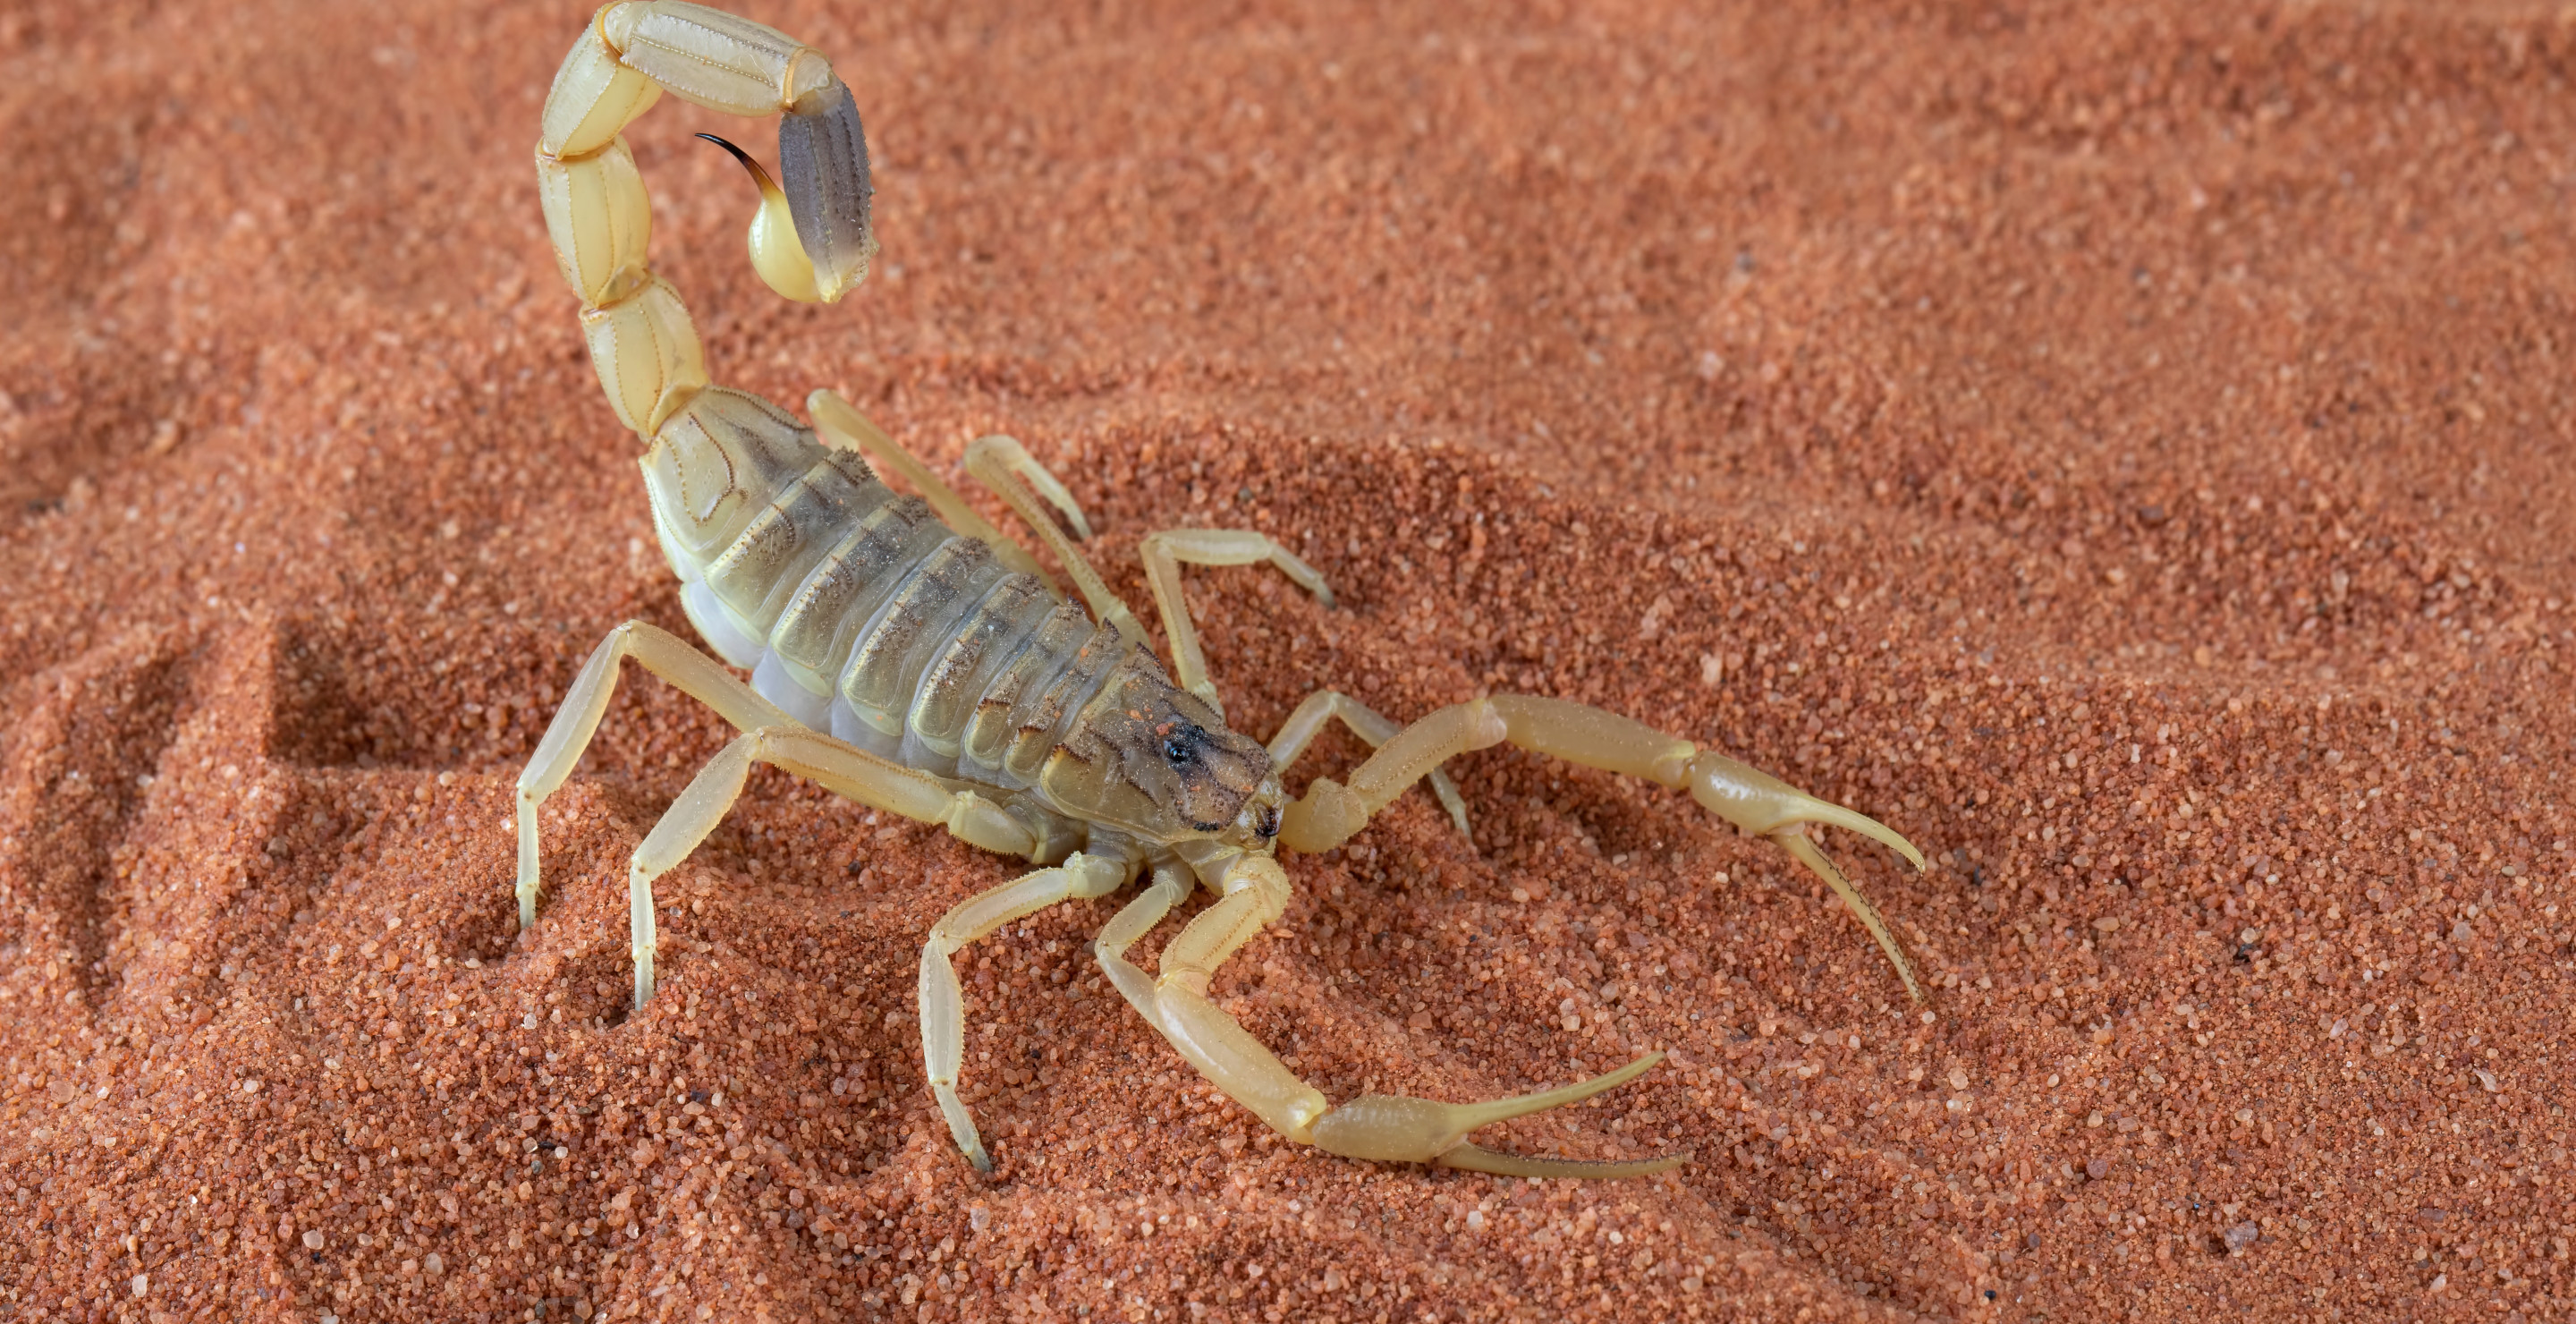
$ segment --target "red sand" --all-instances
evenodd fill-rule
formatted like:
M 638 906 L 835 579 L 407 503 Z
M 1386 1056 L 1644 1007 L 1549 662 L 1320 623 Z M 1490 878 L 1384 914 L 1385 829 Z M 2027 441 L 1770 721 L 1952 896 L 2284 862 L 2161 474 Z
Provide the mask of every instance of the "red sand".
M 1396 717 L 1504 687 L 1596 701 L 1738 753 L 1886 820 L 1939 857 L 1924 877 L 1841 835 L 1831 843 L 1946 985 L 1929 1021 L 1818 886 L 1669 793 L 1504 751 L 1463 761 L 1479 852 L 1412 795 L 1340 856 L 1292 861 L 1303 898 L 1216 990 L 1321 1088 L 1493 1096 L 1671 1049 L 1644 1083 L 1489 1139 L 1583 1156 L 1695 1151 L 1657 1181 L 1538 1184 L 1346 1162 L 1271 1142 L 1105 992 L 1084 946 L 1115 902 L 1073 904 L 973 949 L 968 1090 L 1002 1163 L 981 1180 L 951 1150 L 919 1076 L 911 970 L 929 920 L 1010 865 L 772 774 L 664 892 L 665 996 L 623 1020 L 623 859 L 722 732 L 657 682 L 633 680 L 546 833 L 552 901 L 536 933 L 514 940 L 507 790 L 581 655 L 620 618 L 682 625 L 623 436 L 598 393 L 544 243 L 525 153 L 577 9 L 23 1 L 0 14 L 0 457 L 0 1109 L 0 1319 L 1077 1319 L 2569 1317 L 2570 892 L 2571 244 L 2576 23 L 2552 4 L 1801 6 L 1107 8 L 1069 17 L 944 6 L 756 10 L 837 55 L 874 134 L 885 261 L 844 306 L 792 309 L 761 292 L 738 251 L 749 189 L 674 101 L 633 134 L 656 199 L 656 260 L 693 302 L 718 378 L 789 399 L 836 384 L 943 465 L 983 429 L 1022 436 L 1090 503 L 1113 578 L 1141 604 L 1134 540 L 1157 526 L 1248 523 L 1304 549 L 1345 596 L 1326 613 L 1264 572 L 1193 577 L 1217 677 L 1256 734 L 1315 686 L 1350 686 Z M 1356 759 L 1336 736 L 1301 777 Z

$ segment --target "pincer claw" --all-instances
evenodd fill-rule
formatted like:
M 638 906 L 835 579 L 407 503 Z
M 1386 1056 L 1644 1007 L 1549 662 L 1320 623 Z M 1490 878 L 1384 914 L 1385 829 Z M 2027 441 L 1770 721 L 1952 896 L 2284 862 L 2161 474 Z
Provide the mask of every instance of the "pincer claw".
M 1688 1155 L 1670 1155 L 1644 1160 L 1605 1162 L 1543 1158 L 1485 1150 L 1467 1141 L 1468 1134 L 1482 1126 L 1577 1102 L 1629 1081 L 1659 1063 L 1665 1055 L 1659 1050 L 1602 1076 L 1549 1091 L 1477 1104 L 1459 1105 L 1403 1096 L 1364 1095 L 1328 1112 L 1312 1124 L 1313 1143 L 1336 1155 L 1370 1160 L 1423 1162 L 1502 1175 L 1611 1178 L 1648 1174 L 1680 1165 Z
M 1867 816 L 1807 794 L 1771 775 L 1714 752 L 1702 752 L 1692 759 L 1685 770 L 1689 792 L 1695 801 L 1742 831 L 1766 837 L 1826 882 L 1882 948 L 1915 1004 L 1924 1006 L 1929 999 L 1906 952 L 1874 906 L 1806 834 L 1807 823 L 1839 827 L 1881 842 L 1922 870 L 1926 866 L 1922 852 L 1900 834 Z

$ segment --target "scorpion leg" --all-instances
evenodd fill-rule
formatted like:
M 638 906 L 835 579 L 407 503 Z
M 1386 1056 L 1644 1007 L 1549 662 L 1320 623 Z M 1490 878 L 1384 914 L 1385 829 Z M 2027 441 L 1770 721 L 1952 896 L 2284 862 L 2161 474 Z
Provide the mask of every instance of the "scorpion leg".
M 713 709 L 738 731 L 788 723 L 793 719 L 703 653 L 668 632 L 644 622 L 630 621 L 613 629 L 583 665 L 517 784 L 518 867 L 516 885 L 521 930 L 534 927 L 540 886 L 539 809 L 566 780 L 588 746 L 616 684 L 622 660 L 632 658 L 652 673 Z
M 836 794 L 875 809 L 942 826 L 961 841 L 997 853 L 1029 856 L 1042 848 L 1036 833 L 1002 808 L 971 791 L 955 790 L 931 775 L 909 769 L 792 722 L 750 730 L 732 742 L 701 770 L 635 850 L 630 870 L 630 902 L 637 1007 L 652 995 L 655 930 L 651 882 L 684 860 L 712 830 L 738 798 L 752 765 L 765 763 L 809 779 Z
M 1114 952 L 1159 920 L 1186 890 L 1158 878 L 1156 887 L 1120 913 L 1097 944 L 1115 982 L 1177 1050 L 1212 1083 L 1286 1137 L 1338 1155 L 1371 1160 L 1423 1162 L 1509 1175 L 1614 1179 L 1662 1171 L 1686 1160 L 1685 1154 L 1621 1163 L 1555 1159 L 1487 1151 L 1466 1140 L 1480 1126 L 1578 1101 L 1632 1079 L 1662 1059 L 1656 1052 L 1605 1076 L 1545 1093 L 1468 1106 L 1400 1096 L 1365 1095 L 1336 1108 L 1205 995 L 1215 969 L 1282 912 L 1290 886 L 1274 860 L 1246 861 L 1228 874 L 1229 894 L 1202 912 L 1163 949 L 1160 976 L 1150 983 Z
M 1118 856 L 1075 853 L 1056 866 L 1040 870 L 982 892 L 952 908 L 932 929 L 921 956 L 918 995 L 926 1076 L 956 1144 L 979 1172 L 990 1172 L 992 1166 L 971 1117 L 955 1090 L 964 1052 L 962 990 L 949 958 L 956 950 L 1012 921 L 1065 900 L 1103 896 L 1124 885 L 1136 870 L 1133 861 Z
M 734 801 L 752 762 L 770 762 L 871 807 L 942 825 L 961 839 L 990 850 L 1023 855 L 1042 848 L 1032 831 L 998 807 L 972 794 L 803 728 L 721 665 L 673 635 L 645 622 L 629 622 L 614 629 L 587 660 L 517 784 L 518 867 L 516 888 L 522 930 L 534 926 L 540 886 L 539 820 L 542 804 L 568 777 L 592 738 L 614 688 L 621 661 L 631 658 L 745 732 L 703 769 L 636 851 L 629 881 L 638 1006 L 649 998 L 653 984 L 654 921 L 650 881 L 684 859 Z
M 1086 541 L 1093 537 L 1087 517 L 1068 488 L 1014 439 L 993 433 L 970 444 L 970 469 L 991 486 L 986 470 L 976 470 L 974 456 L 986 457 L 986 464 L 1014 474 L 1025 481 L 1029 488 L 1063 516 L 1075 541 Z M 1040 518 L 1022 511 L 1023 517 L 1033 524 L 1040 522 Z M 1011 495 L 996 486 L 997 495 Z M 1021 511 L 1020 503 L 1013 501 L 1015 511 Z
M 1095 938 L 1095 954 L 1114 987 L 1149 1024 L 1159 1024 L 1153 980 L 1126 959 L 1125 950 L 1162 920 L 1191 892 L 1197 881 L 1186 869 L 1168 865 L 1156 868 L 1152 885 L 1117 913 Z
M 1507 741 L 1522 748 L 1687 790 L 1695 801 L 1744 832 L 1769 838 L 1828 884 L 1880 945 L 1917 1004 L 1926 1001 L 1910 961 L 1876 910 L 1804 832 L 1808 822 L 1840 827 L 1876 839 L 1923 868 L 1923 856 L 1905 838 L 1871 818 L 1809 795 L 1762 771 L 1605 710 L 1557 700 L 1527 696 L 1499 696 L 1438 710 L 1389 740 L 1352 774 L 1348 787 L 1320 778 L 1284 812 L 1280 841 L 1294 850 L 1326 850 L 1349 838 L 1415 779 L 1455 755 Z
M 1401 730 L 1397 723 L 1338 691 L 1324 690 L 1311 695 L 1287 718 L 1268 746 L 1274 772 L 1283 776 L 1327 720 L 1338 720 L 1375 750 Z M 1462 835 L 1471 837 L 1466 807 L 1453 779 L 1437 766 L 1427 775 L 1435 795 L 1450 815 Z
M 1139 553 L 1170 644 L 1177 681 L 1223 715 L 1219 693 L 1208 676 L 1205 659 L 1181 588 L 1180 565 L 1228 566 L 1270 563 L 1300 587 L 1314 594 L 1328 610 L 1335 604 L 1330 588 L 1317 570 L 1264 534 L 1251 531 L 1207 529 L 1178 529 L 1149 534 L 1140 544 Z
M 1263 533 L 1236 530 L 1182 529 L 1148 534 L 1138 549 L 1173 653 L 1175 678 L 1222 716 L 1224 706 L 1210 677 L 1182 588 L 1179 566 L 1186 564 L 1209 566 L 1272 564 L 1295 583 L 1315 595 L 1328 610 L 1335 598 L 1320 572 Z M 1330 690 L 1311 694 L 1287 720 L 1268 746 L 1274 771 L 1285 772 L 1327 720 L 1337 719 L 1375 749 L 1400 730 L 1397 724 L 1347 696 Z M 1433 791 L 1464 837 L 1470 835 L 1466 808 L 1453 780 L 1436 767 L 1429 775 Z
M 952 487 L 836 392 L 818 389 L 808 396 L 808 407 L 818 432 L 836 447 L 866 455 L 907 480 L 950 528 L 987 543 L 1010 569 L 1036 575 L 1053 592 L 1060 592 L 1052 578 L 1029 551 L 1008 537 L 965 502 Z
M 990 434 L 969 444 L 965 454 L 966 470 L 1000 497 L 1063 564 L 1094 616 L 1116 628 L 1130 642 L 1141 644 L 1145 635 L 1129 608 L 1109 590 L 1097 572 L 1050 516 L 1026 478 L 1037 483 L 1068 514 L 1079 535 L 1087 537 L 1087 523 L 1062 486 L 1011 437 Z

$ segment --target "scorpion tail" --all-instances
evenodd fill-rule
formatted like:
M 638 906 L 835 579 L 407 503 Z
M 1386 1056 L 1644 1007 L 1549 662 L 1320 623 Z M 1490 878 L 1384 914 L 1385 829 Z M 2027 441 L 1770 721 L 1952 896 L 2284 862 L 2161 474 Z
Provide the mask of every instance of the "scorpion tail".
M 713 133 L 700 133 L 695 136 L 727 151 L 745 168 L 761 194 L 762 202 L 749 226 L 747 242 L 753 268 L 773 291 L 792 301 L 810 303 L 821 301 L 814 264 L 808 257 L 796 233 L 791 208 L 785 194 L 763 166 L 737 145 Z
M 859 114 L 847 85 L 835 77 L 821 87 L 797 97 L 780 122 L 779 143 L 783 194 L 805 257 L 809 259 L 819 300 L 833 303 L 866 279 L 877 246 L 871 223 L 872 188 L 867 150 Z
M 876 247 L 869 219 L 871 186 L 859 116 L 849 90 L 822 54 L 765 25 L 685 0 L 613 0 L 599 9 L 561 65 L 542 112 L 535 162 L 549 233 L 560 269 L 583 302 L 583 324 L 597 373 L 622 422 L 648 439 L 709 385 L 701 345 L 677 293 L 645 266 L 650 204 L 621 131 L 666 92 L 717 113 L 753 117 L 782 113 L 780 178 L 774 180 L 730 144 L 720 142 L 750 169 L 763 199 L 748 236 L 754 265 L 771 288 L 791 300 L 835 302 L 863 280 Z

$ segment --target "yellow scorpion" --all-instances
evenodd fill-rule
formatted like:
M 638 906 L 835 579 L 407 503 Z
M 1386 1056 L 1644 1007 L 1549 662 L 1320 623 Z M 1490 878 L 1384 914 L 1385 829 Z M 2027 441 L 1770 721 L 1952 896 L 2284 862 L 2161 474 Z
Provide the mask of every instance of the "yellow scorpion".
M 536 161 L 548 229 L 611 407 L 647 443 L 640 464 L 659 540 L 700 637 L 747 681 L 679 638 L 640 621 L 617 626 L 588 659 L 519 781 L 517 900 L 523 929 L 538 919 L 540 807 L 580 759 L 627 658 L 714 709 L 741 733 L 695 777 L 631 856 L 633 993 L 640 1008 L 654 992 L 654 880 L 689 855 L 735 801 L 753 764 L 778 766 L 876 809 L 940 825 L 965 842 L 1042 866 L 955 906 L 928 934 L 917 995 L 927 1080 L 958 1146 L 980 1171 L 991 1164 L 957 1088 L 964 1044 L 962 996 L 950 954 L 1007 923 L 1068 899 L 1101 897 L 1151 877 L 1097 936 L 1096 957 L 1126 1001 L 1211 1083 L 1290 1140 L 1356 1159 L 1414 1161 L 1513 1175 L 1611 1177 L 1661 1171 L 1686 1156 L 1602 1164 L 1500 1153 L 1468 1141 L 1479 1126 L 1577 1101 L 1638 1076 L 1660 1053 L 1578 1085 L 1474 1106 L 1371 1094 L 1334 1106 L 1207 997 L 1216 969 L 1282 913 L 1292 887 L 1274 852 L 1330 850 L 1426 775 L 1463 832 L 1466 810 L 1440 764 L 1501 742 L 1680 789 L 1743 832 L 1765 835 L 1830 884 L 1878 942 L 1917 1001 L 1923 997 L 1906 956 L 1872 907 L 1803 831 L 1812 821 L 1875 837 L 1921 867 L 1921 854 L 1893 830 L 1719 754 L 1600 709 L 1545 698 L 1503 695 L 1445 707 L 1404 728 L 1344 695 L 1316 692 L 1266 744 L 1228 728 L 1180 590 L 1180 565 L 1270 565 L 1331 606 L 1322 576 L 1261 532 L 1185 528 L 1147 536 L 1140 551 L 1173 658 L 1169 674 L 1045 504 L 1083 538 L 1088 524 L 1068 491 L 1009 437 L 983 437 L 965 460 L 1053 553 L 1081 595 L 1068 601 L 1033 556 L 969 509 L 945 483 L 831 391 L 810 395 L 811 428 L 768 399 L 709 383 L 697 336 L 677 294 L 646 266 L 649 203 L 621 130 L 666 91 L 718 112 L 780 118 L 777 179 L 741 154 L 763 196 L 748 237 L 753 266 L 784 297 L 834 302 L 865 279 L 873 251 L 866 142 L 851 94 L 823 55 L 762 24 L 679 0 L 606 5 L 562 63 L 544 107 Z M 1337 718 L 1375 749 L 1344 784 L 1318 777 L 1291 800 L 1281 776 L 1324 723 Z M 1203 884 L 1217 896 L 1164 949 L 1151 977 L 1123 953 Z M 904 476 L 922 496 L 901 496 L 878 480 L 861 453 Z

